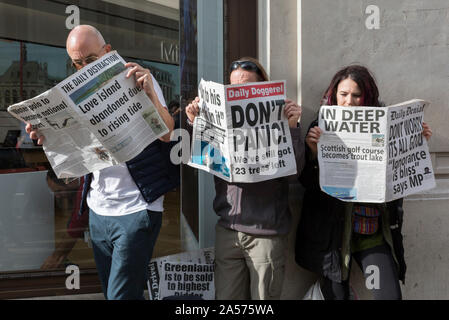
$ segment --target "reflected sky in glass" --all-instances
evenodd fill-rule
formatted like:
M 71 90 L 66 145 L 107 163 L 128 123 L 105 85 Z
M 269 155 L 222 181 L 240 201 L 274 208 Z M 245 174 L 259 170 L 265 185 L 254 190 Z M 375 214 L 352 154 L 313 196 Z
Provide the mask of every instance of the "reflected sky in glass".
M 47 63 L 49 76 L 60 81 L 66 78 L 68 75 L 65 67 L 68 56 L 65 49 L 56 47 L 36 44 L 26 43 L 28 61 L 37 61 L 40 63 Z M 20 42 L 0 39 L 0 75 L 3 75 L 5 71 L 9 68 L 13 61 L 19 61 L 20 57 Z
M 67 73 L 66 65 L 69 58 L 65 49 L 46 45 L 27 43 L 26 42 L 27 56 L 28 61 L 36 61 L 40 63 L 47 63 L 47 69 L 50 78 L 60 82 L 70 75 L 74 70 L 69 69 L 70 74 Z M 14 61 L 20 61 L 20 42 L 10 40 L 0 39 L 0 75 L 3 75 L 13 62 Z M 155 67 L 161 70 L 169 72 L 171 75 L 171 80 L 173 84 L 173 93 L 179 95 L 180 89 L 179 66 L 138 59 L 128 59 L 139 63 L 145 67 Z M 128 60 L 125 56 L 124 60 Z

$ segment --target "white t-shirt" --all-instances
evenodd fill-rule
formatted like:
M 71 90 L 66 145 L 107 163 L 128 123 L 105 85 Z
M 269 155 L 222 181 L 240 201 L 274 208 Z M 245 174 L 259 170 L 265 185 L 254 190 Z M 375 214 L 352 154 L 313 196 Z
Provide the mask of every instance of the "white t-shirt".
M 87 204 L 94 212 L 100 215 L 111 216 L 121 216 L 137 212 L 142 210 L 163 211 L 163 204 L 164 196 L 160 197 L 151 203 L 147 203 L 141 194 L 130 174 L 126 164 L 117 165 L 93 172 L 92 179 L 89 192 L 87 196 Z M 162 105 L 166 108 L 166 103 L 160 87 L 155 78 L 151 75 L 156 93 Z

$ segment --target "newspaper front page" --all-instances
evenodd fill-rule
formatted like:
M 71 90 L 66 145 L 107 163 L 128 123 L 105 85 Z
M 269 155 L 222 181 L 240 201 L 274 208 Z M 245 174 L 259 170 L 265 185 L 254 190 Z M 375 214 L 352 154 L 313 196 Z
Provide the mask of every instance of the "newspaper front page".
M 287 120 L 284 113 L 285 99 L 285 81 L 278 81 L 251 83 L 239 85 L 224 85 L 202 79 L 199 86 L 199 101 L 200 114 L 195 119 L 193 126 L 193 138 L 191 157 L 189 165 L 213 174 L 229 182 L 258 182 L 296 174 L 296 165 L 291 136 Z
M 50 163 L 58 178 L 73 178 L 120 163 L 125 162 L 135 157 L 150 143 L 167 133 L 168 129 L 151 101 L 143 90 L 137 86 L 133 77 L 126 78 L 127 70 L 124 65 L 126 63 L 116 51 L 112 51 L 94 62 L 86 66 L 51 89 L 33 98 L 8 107 L 8 112 L 20 120 L 29 123 L 45 137 L 43 148 Z
M 214 265 L 215 253 L 214 248 L 206 248 L 194 251 L 189 251 L 178 254 L 152 259 L 148 268 L 149 274 L 147 284 L 150 300 L 161 300 L 168 297 L 185 297 L 190 296 L 205 300 L 215 300 L 214 273 Z
M 424 109 L 429 103 L 423 100 L 415 99 L 385 108 L 373 107 L 358 107 L 322 106 L 319 113 L 319 126 L 323 132 L 318 143 L 318 158 L 320 170 L 320 184 L 322 191 L 343 201 L 381 203 L 390 201 L 433 188 L 435 184 L 431 160 L 426 139 L 422 136 Z

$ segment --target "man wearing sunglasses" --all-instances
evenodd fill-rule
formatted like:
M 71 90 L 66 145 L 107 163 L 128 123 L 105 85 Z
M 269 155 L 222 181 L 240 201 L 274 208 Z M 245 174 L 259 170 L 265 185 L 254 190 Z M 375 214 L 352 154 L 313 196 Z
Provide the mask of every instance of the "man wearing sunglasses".
M 162 144 L 169 141 L 174 122 L 167 109 L 161 89 L 149 70 L 136 63 L 127 63 L 127 77 L 134 77 L 136 84 L 144 90 L 156 108 L 169 130 L 167 134 L 151 144 L 136 157 L 128 162 L 93 172 L 85 177 L 81 212 L 87 203 L 89 210 L 89 226 L 95 260 L 105 299 L 142 299 L 147 276 L 147 268 L 161 226 L 164 194 L 172 188 L 168 171 L 161 176 L 161 164 L 166 161 L 161 152 Z M 82 25 L 73 29 L 67 37 L 66 48 L 74 67 L 79 70 L 112 50 L 111 44 L 107 44 L 98 30 L 88 25 Z M 32 139 L 38 139 L 39 144 L 43 144 L 44 138 L 28 124 L 26 129 Z M 151 179 L 155 172 L 159 172 L 157 179 Z

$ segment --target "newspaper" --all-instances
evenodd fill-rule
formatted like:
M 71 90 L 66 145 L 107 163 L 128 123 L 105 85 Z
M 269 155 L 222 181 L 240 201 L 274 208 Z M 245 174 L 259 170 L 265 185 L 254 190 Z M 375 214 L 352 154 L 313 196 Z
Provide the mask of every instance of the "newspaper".
M 229 182 L 257 182 L 296 174 L 296 165 L 291 136 L 287 119 L 284 113 L 286 87 L 284 81 L 261 82 L 238 85 L 224 85 L 202 79 L 198 89 L 200 114 L 196 117 L 193 126 L 192 149 L 189 165 L 213 174 Z
M 358 107 L 322 106 L 319 113 L 319 126 L 323 132 L 318 143 L 318 158 L 320 170 L 320 185 L 323 192 L 344 201 L 381 203 L 390 201 L 433 188 L 435 183 L 431 160 L 426 139 L 422 136 L 423 126 L 424 108 L 430 103 L 423 100 L 416 99 L 383 108 L 375 107 Z
M 161 300 L 168 297 L 181 297 L 194 296 L 199 299 L 210 300 L 215 300 L 214 275 L 214 248 L 206 248 L 198 250 L 185 252 L 178 254 L 152 259 L 149 265 L 149 275 L 147 283 L 150 300 Z
M 125 62 L 115 50 L 85 67 L 47 91 L 31 99 L 10 106 L 7 111 L 20 120 L 29 123 L 46 137 L 43 147 L 49 161 L 58 178 L 73 178 L 120 163 L 126 162 L 136 156 L 153 141 L 167 133 L 168 129 L 151 101 L 143 90 L 137 86 L 134 77 L 126 78 Z

